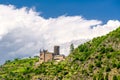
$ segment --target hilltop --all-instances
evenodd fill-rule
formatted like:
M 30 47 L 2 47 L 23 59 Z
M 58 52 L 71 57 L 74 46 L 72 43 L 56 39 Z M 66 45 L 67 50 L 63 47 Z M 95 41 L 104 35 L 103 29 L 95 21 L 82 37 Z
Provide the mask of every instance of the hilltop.
M 91 40 L 81 45 L 80 45 L 72 52 L 70 54 L 65 60 L 58 63 L 57 63 L 54 61 L 43 63 L 37 66 L 35 66 L 35 63 L 38 62 L 39 58 L 38 57 L 25 59 L 16 59 L 13 61 L 6 61 L 6 63 L 0 67 L 0 79 L 11 80 L 9 79 L 24 80 L 35 80 L 39 79 L 46 80 L 84 80 L 120 80 L 120 28 L 117 29 L 104 36 L 98 37 Z

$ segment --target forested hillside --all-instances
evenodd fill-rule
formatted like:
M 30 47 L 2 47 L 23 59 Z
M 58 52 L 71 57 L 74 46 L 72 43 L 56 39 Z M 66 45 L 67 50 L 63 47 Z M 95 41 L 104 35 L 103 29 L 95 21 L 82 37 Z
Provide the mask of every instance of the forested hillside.
M 75 48 L 66 59 L 65 61 L 62 61 L 58 63 L 54 61 L 40 64 L 36 66 L 35 63 L 39 61 L 38 57 L 33 58 L 21 59 L 16 59 L 13 61 L 6 61 L 6 63 L 0 67 L 0 80 L 4 79 L 5 80 L 36 80 L 40 79 L 45 80 L 120 80 L 120 28 L 117 29 L 104 36 L 95 38 L 92 40 L 88 42 L 78 46 L 76 49 Z

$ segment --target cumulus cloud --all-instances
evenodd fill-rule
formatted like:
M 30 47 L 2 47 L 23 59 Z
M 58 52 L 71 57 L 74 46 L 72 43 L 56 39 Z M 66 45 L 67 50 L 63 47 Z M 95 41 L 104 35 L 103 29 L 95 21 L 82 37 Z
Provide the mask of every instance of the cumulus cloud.
M 38 54 L 39 50 L 44 48 L 49 50 L 52 51 L 53 46 L 56 45 L 61 45 L 72 42 L 79 42 L 75 45 L 79 45 L 81 43 L 80 40 L 83 42 L 85 42 L 83 40 L 91 39 L 98 36 L 104 35 L 115 29 L 120 26 L 120 21 L 116 20 L 109 20 L 106 24 L 102 24 L 102 21 L 98 20 L 88 20 L 84 18 L 81 16 L 65 16 L 63 15 L 56 18 L 50 18 L 46 19 L 41 16 L 40 15 L 40 14 L 32 9 L 28 9 L 27 7 L 19 8 L 19 9 L 12 5 L 0 5 L 0 54 L 3 56 L 0 56 L 0 63 L 2 63 L 6 60 L 8 59 L 12 59 L 18 57 L 25 57 L 32 56 Z M 69 47 L 62 46 L 62 49 L 67 49 L 67 51 Z M 63 54 L 68 55 L 68 52 L 62 51 L 61 51 Z

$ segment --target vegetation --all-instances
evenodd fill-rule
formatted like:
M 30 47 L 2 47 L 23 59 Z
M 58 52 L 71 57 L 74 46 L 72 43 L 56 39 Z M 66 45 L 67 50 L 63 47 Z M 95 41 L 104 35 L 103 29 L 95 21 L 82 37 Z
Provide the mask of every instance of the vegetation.
M 73 42 L 70 46 L 70 52 L 71 54 L 74 50 L 74 47 Z
M 77 47 L 79 48 L 74 49 L 66 59 L 67 60 L 63 61 L 57 63 L 53 61 L 40 64 L 36 65 L 39 59 L 38 57 L 33 58 L 21 59 L 16 59 L 13 61 L 8 60 L 4 65 L 0 66 L 0 80 L 4 79 L 7 80 L 34 80 L 38 79 L 47 80 L 109 80 L 111 79 L 116 80 L 120 80 L 120 28 L 119 28 L 111 32 L 105 36 L 95 38 L 92 40 L 79 46 Z

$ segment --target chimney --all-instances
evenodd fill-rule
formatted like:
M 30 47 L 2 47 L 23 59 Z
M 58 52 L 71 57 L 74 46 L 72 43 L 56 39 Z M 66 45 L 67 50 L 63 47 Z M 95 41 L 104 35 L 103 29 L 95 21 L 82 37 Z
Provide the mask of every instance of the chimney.
M 55 55 L 59 55 L 59 48 L 61 47 L 57 46 L 54 46 L 54 53 Z

